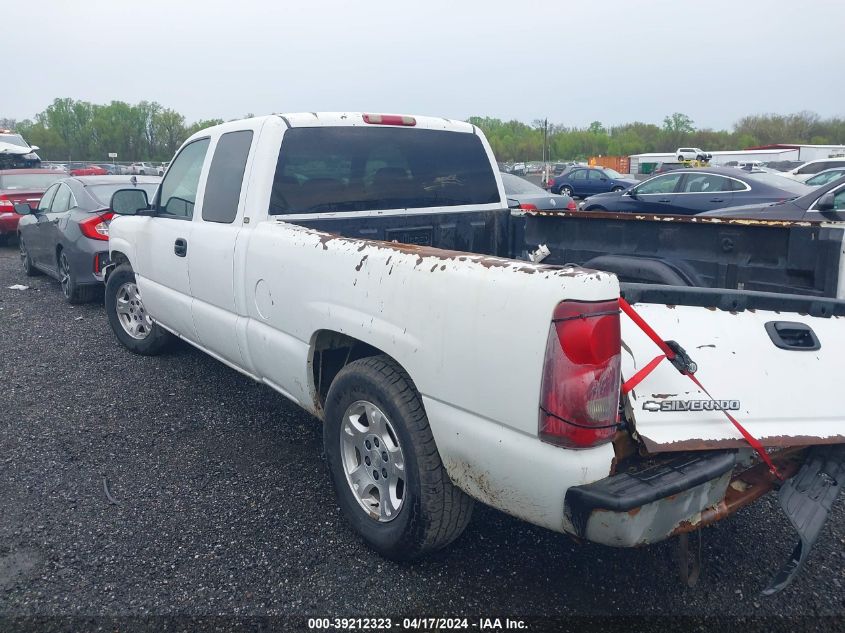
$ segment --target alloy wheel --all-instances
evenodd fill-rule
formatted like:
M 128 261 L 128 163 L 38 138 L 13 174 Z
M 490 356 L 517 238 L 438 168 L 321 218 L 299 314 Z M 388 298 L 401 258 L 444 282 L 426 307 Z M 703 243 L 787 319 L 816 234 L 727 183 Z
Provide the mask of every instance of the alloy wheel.
M 372 518 L 382 522 L 389 522 L 398 515 L 404 503 L 406 488 L 406 476 L 404 455 L 394 428 L 385 414 L 373 403 L 359 399 L 348 407 L 341 422 L 341 458 L 347 482 L 360 506 Z
M 118 289 L 116 297 L 116 311 L 120 324 L 125 332 L 134 339 L 142 340 L 148 337 L 153 327 L 153 321 L 144 308 L 137 285 L 132 281 L 121 285 Z
M 71 293 L 70 265 L 66 255 L 63 251 L 59 259 L 59 265 L 60 281 L 63 294 L 67 297 L 70 297 Z
M 25 271 L 29 270 L 28 269 L 28 262 L 29 256 L 24 242 L 22 238 L 19 238 L 19 253 L 22 265 Z

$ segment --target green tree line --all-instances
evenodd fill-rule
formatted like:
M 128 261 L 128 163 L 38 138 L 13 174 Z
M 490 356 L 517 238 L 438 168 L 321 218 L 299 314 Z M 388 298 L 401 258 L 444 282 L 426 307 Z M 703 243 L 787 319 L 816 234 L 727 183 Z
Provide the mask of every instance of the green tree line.
M 674 113 L 665 117 L 662 124 L 635 122 L 612 126 L 594 120 L 586 129 L 536 120 L 530 124 L 514 120 L 506 122 L 496 118 L 472 116 L 468 119 L 484 131 L 499 161 L 536 160 L 543 156 L 544 134 L 547 139 L 547 154 L 553 160 L 581 160 L 598 155 L 627 155 L 650 152 L 672 152 L 679 146 L 697 146 L 709 151 L 737 149 L 775 143 L 845 144 L 845 119 L 838 117 L 823 119 L 816 113 L 805 111 L 787 115 L 764 114 L 742 117 L 730 130 L 698 129 L 690 117 L 682 113 Z M 119 160 L 169 160 L 182 142 L 197 130 L 220 123 L 222 119 L 203 120 L 188 124 L 182 114 L 154 102 L 143 101 L 133 105 L 118 100 L 104 105 L 66 98 L 58 98 L 32 120 L 17 121 L 0 118 L 0 127 L 14 128 L 31 144 L 39 146 L 42 158 L 53 160 L 81 160 L 106 161 L 110 152 L 117 153 Z
M 514 120 L 505 122 L 495 118 L 473 116 L 468 120 L 484 131 L 498 160 L 503 161 L 539 160 L 543 155 L 544 129 L 547 137 L 547 154 L 553 160 L 582 160 L 599 155 L 622 156 L 652 152 L 673 152 L 680 146 L 695 146 L 709 151 L 730 150 L 777 143 L 845 144 L 845 119 L 838 117 L 823 119 L 816 113 L 805 111 L 789 115 L 765 114 L 746 116 L 736 122 L 731 130 L 697 129 L 692 118 L 682 113 L 675 113 L 665 117 L 661 125 L 639 122 L 607 127 L 597 120 L 586 128 L 571 127 L 535 120 L 531 125 Z
M 118 100 L 102 105 L 65 98 L 58 98 L 33 120 L 16 121 L 8 119 L 0 119 L 0 127 L 12 128 L 19 133 L 31 144 L 40 147 L 39 154 L 45 160 L 67 161 L 74 160 L 107 161 L 109 153 L 117 153 L 118 160 L 131 161 L 149 160 L 154 161 L 168 161 L 184 140 L 196 131 L 209 126 L 223 123 L 222 119 L 203 120 L 187 124 L 184 116 L 155 102 L 142 101 L 133 105 Z

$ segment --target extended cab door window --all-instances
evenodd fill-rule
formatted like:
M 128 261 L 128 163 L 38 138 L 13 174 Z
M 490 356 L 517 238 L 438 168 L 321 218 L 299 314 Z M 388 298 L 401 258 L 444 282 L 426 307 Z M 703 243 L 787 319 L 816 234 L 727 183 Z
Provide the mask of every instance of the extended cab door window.
M 191 220 L 193 213 L 202 168 L 211 139 L 205 138 L 195 141 L 184 147 L 172 163 L 160 187 L 159 200 L 157 206 L 157 215 L 161 217 Z
M 211 164 L 207 181 L 202 209 L 202 219 L 209 222 L 232 223 L 237 215 L 242 183 L 253 136 L 251 129 L 223 134 L 218 141 Z

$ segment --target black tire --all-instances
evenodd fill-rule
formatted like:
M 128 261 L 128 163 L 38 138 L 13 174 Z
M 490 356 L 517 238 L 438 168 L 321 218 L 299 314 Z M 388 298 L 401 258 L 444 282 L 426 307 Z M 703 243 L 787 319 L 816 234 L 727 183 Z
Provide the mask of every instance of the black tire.
M 81 285 L 76 282 L 73 271 L 63 249 L 58 254 L 60 278 L 60 282 L 63 294 L 66 300 L 71 304 L 78 304 L 87 303 L 94 300 L 102 289 L 100 287 L 91 285 Z
M 684 162 L 684 156 L 682 155 L 677 156 L 678 162 Z
M 624 191 L 624 187 L 618 186 L 616 186 L 611 189 L 611 192 L 617 192 Z
M 130 351 L 137 354 L 148 356 L 157 355 L 163 352 L 175 337 L 166 330 L 154 322 L 144 338 L 135 338 L 129 334 L 122 324 L 117 310 L 118 294 L 125 284 L 135 284 L 135 273 L 129 264 L 121 264 L 109 275 L 105 289 L 105 306 L 110 326 L 120 343 Z
M 41 273 L 35 268 L 27 249 L 22 237 L 19 237 L 19 248 L 21 261 L 23 269 L 26 275 L 30 277 L 36 276 Z
M 565 195 L 574 198 L 574 194 L 573 190 L 570 186 L 566 185 L 562 185 L 564 186 L 561 186 L 560 191 L 559 190 L 560 195 Z
M 351 526 L 371 547 L 385 557 L 395 560 L 410 560 L 446 546 L 460 536 L 470 519 L 474 501 L 451 482 L 442 463 L 419 395 L 409 375 L 391 358 L 381 355 L 352 362 L 340 371 L 330 387 L 326 400 L 324 432 L 324 449 L 340 507 Z M 362 507 L 347 480 L 341 453 L 341 425 L 343 417 L 350 405 L 361 400 L 371 402 L 385 414 L 395 432 L 404 457 L 406 478 L 402 505 L 394 518 L 385 523 L 371 517 Z
M 608 210 L 603 207 L 599 206 L 592 206 L 590 207 L 586 207 L 582 210 L 586 211 L 607 212 L 607 211 Z

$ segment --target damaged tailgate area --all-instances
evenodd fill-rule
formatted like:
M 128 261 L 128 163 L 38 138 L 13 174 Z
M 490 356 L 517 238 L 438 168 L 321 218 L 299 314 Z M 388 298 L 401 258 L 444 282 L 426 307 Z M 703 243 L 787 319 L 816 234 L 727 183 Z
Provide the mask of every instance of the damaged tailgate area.
M 746 291 L 730 291 L 699 288 L 622 284 L 622 295 L 664 340 L 676 341 L 689 355 L 695 366 L 695 376 L 706 392 L 669 363 L 660 363 L 627 394 L 625 417 L 636 437 L 650 453 L 746 448 L 749 444 L 726 418 L 726 412 L 735 417 L 764 446 L 781 448 L 845 443 L 845 410 L 830 378 L 840 372 L 845 344 L 845 301 Z M 631 319 L 622 319 L 622 374 L 627 380 L 651 362 L 660 349 Z
M 839 445 L 784 449 L 770 454 L 783 480 L 774 475 L 766 464 L 755 460 L 750 451 L 704 451 L 657 455 L 646 458 L 636 456 L 625 461 L 619 472 L 599 481 L 569 489 L 564 500 L 564 524 L 568 532 L 579 538 L 614 547 L 636 547 L 658 542 L 673 536 L 684 536 L 725 518 L 777 488 L 781 507 L 797 533 L 798 541 L 792 554 L 770 581 L 764 593 L 773 594 L 789 585 L 802 568 L 826 521 L 829 513 L 845 481 L 845 445 Z
M 845 437 L 842 414 L 828 376 L 842 362 L 842 302 L 773 297 L 766 293 L 702 293 L 696 289 L 627 287 L 619 304 L 629 321 L 623 328 L 624 363 L 620 431 L 615 438 L 618 466 L 606 479 L 568 489 L 564 503 L 564 529 L 581 538 L 610 546 L 633 547 L 679 536 L 679 553 L 687 557 L 687 534 L 727 517 L 771 491 L 779 490 L 779 504 L 799 537 L 793 553 L 763 593 L 772 594 L 788 586 L 805 563 L 845 480 Z M 702 308 L 707 308 L 714 318 L 696 327 Z M 682 578 L 689 579 L 687 567 L 682 562 Z M 790 310 L 783 317 L 779 308 Z M 627 301 L 638 304 L 636 311 Z

